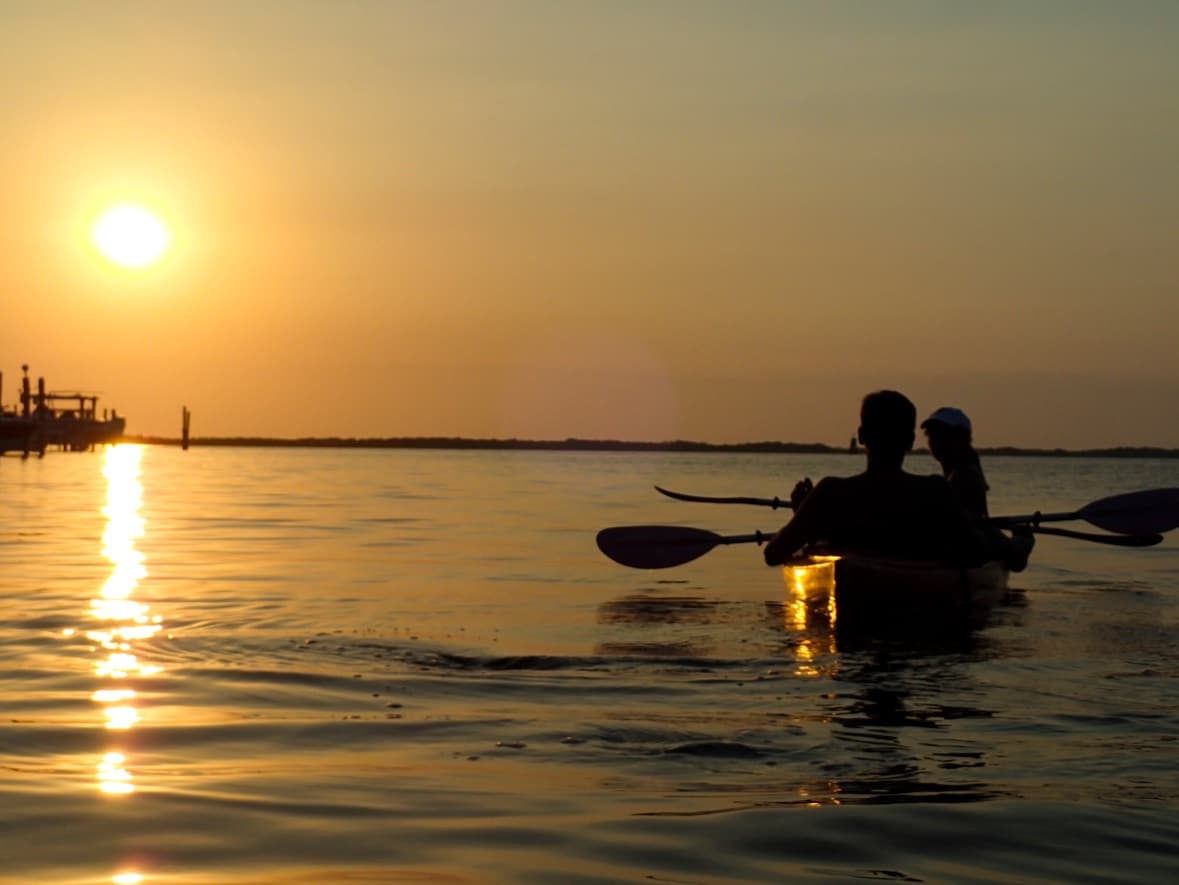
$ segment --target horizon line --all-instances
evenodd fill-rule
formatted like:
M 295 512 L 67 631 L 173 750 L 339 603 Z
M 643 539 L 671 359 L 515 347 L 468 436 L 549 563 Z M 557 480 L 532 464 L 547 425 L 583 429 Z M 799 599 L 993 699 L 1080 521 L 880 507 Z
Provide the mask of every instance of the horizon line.
M 863 454 L 861 446 L 833 446 L 828 444 L 773 441 L 760 441 L 736 443 L 713 443 L 689 440 L 635 441 L 570 437 L 560 440 L 434 436 L 396 437 L 317 437 L 228 436 L 224 437 L 190 437 L 188 447 L 392 448 L 495 450 L 636 451 L 689 452 L 739 452 L 761 454 Z M 1179 449 L 1156 446 L 1119 446 L 1078 449 L 1007 446 L 977 447 L 978 453 L 993 456 L 1149 457 L 1160 458 L 1179 458 Z M 136 434 L 123 434 L 122 441 L 153 445 L 182 446 L 182 438 Z M 912 448 L 911 454 L 928 454 L 928 448 Z

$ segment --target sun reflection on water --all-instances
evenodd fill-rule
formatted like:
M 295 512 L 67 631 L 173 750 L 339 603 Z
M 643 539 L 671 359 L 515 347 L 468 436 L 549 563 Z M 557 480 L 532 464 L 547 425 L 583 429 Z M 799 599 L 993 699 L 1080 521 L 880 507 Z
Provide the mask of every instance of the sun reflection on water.
M 134 791 L 134 787 L 131 781 L 131 776 L 124 767 L 125 758 L 122 753 L 110 752 L 105 755 L 98 767 L 100 779 L 100 790 L 105 793 L 115 795 L 127 794 Z
M 788 593 L 783 609 L 787 629 L 800 635 L 794 652 L 798 661 L 797 676 L 819 676 L 823 671 L 815 664 L 820 655 L 835 653 L 836 645 L 833 630 L 836 624 L 837 616 L 834 586 L 836 556 L 814 556 L 807 560 L 785 565 L 783 571 Z
M 107 481 L 107 495 L 103 512 L 107 520 L 103 536 L 103 555 L 112 563 L 113 571 L 90 606 L 90 616 L 99 623 L 85 633 L 101 655 L 94 665 L 95 676 L 111 684 L 95 690 L 91 699 L 103 708 L 105 730 L 126 733 L 140 721 L 140 714 L 135 705 L 138 691 L 125 681 L 139 677 L 149 677 L 160 672 L 160 667 L 142 662 L 136 652 L 135 643 L 152 637 L 162 629 L 162 618 L 151 614 L 149 606 L 131 598 L 140 581 L 147 576 L 143 554 L 134 546 L 145 530 L 145 522 L 139 513 L 142 502 L 142 486 L 139 480 L 141 451 L 139 446 L 118 445 L 107 449 L 103 473 Z M 109 796 L 124 796 L 134 792 L 133 776 L 125 766 L 127 758 L 119 747 L 110 747 L 96 767 L 99 791 Z M 123 873 L 111 880 L 118 882 L 137 882 L 143 879 L 137 873 Z

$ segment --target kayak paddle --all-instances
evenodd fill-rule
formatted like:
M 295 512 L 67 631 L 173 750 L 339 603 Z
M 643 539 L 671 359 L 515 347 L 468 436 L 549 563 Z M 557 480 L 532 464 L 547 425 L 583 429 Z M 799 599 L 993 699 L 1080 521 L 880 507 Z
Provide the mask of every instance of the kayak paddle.
M 667 568 L 685 564 L 701 557 L 718 546 L 753 542 L 759 545 L 769 540 L 773 535 L 761 532 L 744 535 L 723 536 L 705 529 L 675 526 L 641 525 L 611 527 L 601 530 L 597 536 L 597 545 L 604 554 L 615 562 L 629 567 L 647 569 Z M 1156 545 L 1164 539 L 1159 534 L 1119 535 L 1102 535 L 1057 528 L 1032 526 L 1031 531 L 1124 547 L 1143 547 Z
M 1021 523 L 1036 524 L 1047 521 L 1059 521 L 1082 520 L 1108 531 L 1129 535 L 1145 535 L 1163 533 L 1179 527 L 1179 488 L 1147 490 L 1116 495 L 1094 501 L 1071 513 L 1036 514 L 992 518 L 989 523 L 1001 527 L 1009 527 Z
M 1163 533 L 1179 527 L 1179 488 L 1164 488 L 1127 493 L 1096 500 L 1075 511 L 1054 513 L 1039 513 L 1011 516 L 991 517 L 988 522 L 996 527 L 1009 528 L 1019 524 L 1037 525 L 1043 522 L 1082 520 L 1103 529 L 1120 534 L 1148 536 Z M 790 501 L 783 501 L 776 497 L 772 499 L 747 497 L 717 497 L 690 495 L 654 486 L 660 493 L 678 500 L 711 503 L 734 503 L 773 507 L 791 507 Z

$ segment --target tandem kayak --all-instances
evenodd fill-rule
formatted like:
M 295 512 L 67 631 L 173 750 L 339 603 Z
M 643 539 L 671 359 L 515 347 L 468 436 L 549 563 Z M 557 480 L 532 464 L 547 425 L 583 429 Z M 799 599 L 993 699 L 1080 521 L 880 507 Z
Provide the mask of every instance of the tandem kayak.
M 935 562 L 912 561 L 860 555 L 816 555 L 804 557 L 782 566 L 793 605 L 803 608 L 813 617 L 843 628 L 977 629 L 984 626 L 993 607 L 1002 601 L 1007 592 L 1008 568 L 996 560 L 969 569 Z

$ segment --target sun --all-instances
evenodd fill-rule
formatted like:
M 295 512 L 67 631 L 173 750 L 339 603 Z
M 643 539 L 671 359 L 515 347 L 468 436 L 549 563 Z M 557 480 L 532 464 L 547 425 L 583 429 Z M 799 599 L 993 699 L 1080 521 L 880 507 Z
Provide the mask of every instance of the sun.
M 119 204 L 106 209 L 98 218 L 92 229 L 92 239 L 98 250 L 109 260 L 115 264 L 127 268 L 145 268 L 157 262 L 166 252 L 171 242 L 171 234 L 159 216 L 145 207 L 134 204 Z

